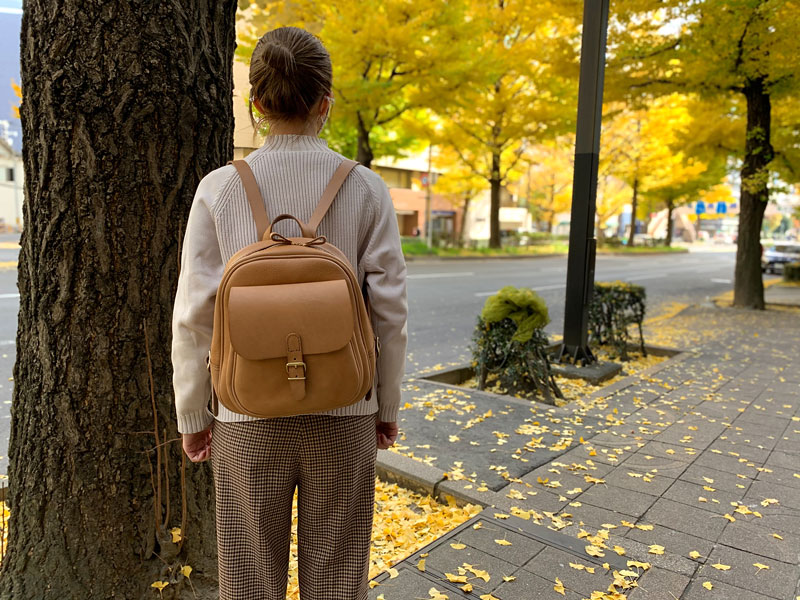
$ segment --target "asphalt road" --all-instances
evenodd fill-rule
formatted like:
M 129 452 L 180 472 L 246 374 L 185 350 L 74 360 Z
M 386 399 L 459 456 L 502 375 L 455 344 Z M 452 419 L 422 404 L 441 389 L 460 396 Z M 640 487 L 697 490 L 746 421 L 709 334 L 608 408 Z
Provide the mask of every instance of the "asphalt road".
M 563 326 L 563 312 L 566 272 L 566 257 L 525 259 L 425 260 L 409 262 L 409 351 L 408 372 L 464 361 L 468 356 L 468 344 L 478 314 L 487 296 L 506 285 L 529 286 L 540 293 L 550 308 L 551 323 L 546 330 L 551 333 L 561 333 Z M 597 280 L 623 280 L 646 285 L 648 297 L 648 314 L 657 314 L 663 305 L 674 302 L 701 302 L 731 288 L 735 254 L 732 247 L 727 249 L 717 248 L 713 251 L 653 256 L 598 256 L 596 271 Z M 0 473 L 6 473 L 12 385 L 11 380 L 15 355 L 16 321 L 19 304 L 16 269 L 1 264 L 17 261 L 18 250 L 12 247 L 15 236 L 0 235 L 0 458 Z

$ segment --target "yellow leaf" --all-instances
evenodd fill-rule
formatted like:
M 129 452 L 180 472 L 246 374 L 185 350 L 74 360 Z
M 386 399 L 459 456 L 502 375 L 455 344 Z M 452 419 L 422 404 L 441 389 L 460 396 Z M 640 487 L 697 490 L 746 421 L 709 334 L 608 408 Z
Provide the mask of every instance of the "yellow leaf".
M 640 568 L 646 571 L 647 570 L 651 568 L 651 564 L 650 563 L 642 562 L 631 560 L 627 561 L 627 563 L 628 568 L 629 567 Z
M 618 573 L 624 577 L 628 577 L 637 578 L 639 577 L 639 573 L 629 570 L 623 570 Z
M 720 563 L 717 563 L 710 566 L 718 570 L 725 571 L 730 570 L 731 567 Z
M 623 557 L 626 553 L 625 549 L 620 546 L 616 545 L 613 548 L 614 552 Z
M 712 487 L 708 486 L 703 486 L 703 488 L 705 491 L 712 492 L 716 491 L 716 489 Z
M 461 550 L 465 548 L 466 546 L 465 544 L 461 543 L 451 543 L 450 546 L 455 550 Z
M 476 530 L 481 529 L 482 525 L 482 521 L 478 521 L 473 525 L 473 529 Z
M 172 536 L 172 543 L 178 543 L 180 542 L 182 538 L 181 533 L 181 529 L 180 527 L 176 527 L 169 530 Z
M 766 507 L 772 504 L 778 504 L 778 499 L 768 498 L 762 501 L 761 504 L 762 507 Z
M 731 522 L 735 522 L 736 518 L 731 515 L 727 513 L 724 515 L 723 516 Z
M 759 570 L 768 570 L 770 567 L 767 565 L 760 563 L 753 563 L 753 566 L 757 567 L 758 570 L 757 573 L 761 571 Z
M 460 587 L 465 592 L 469 593 L 473 591 L 473 587 L 472 584 L 468 583 L 467 583 Z
M 185 577 L 189 578 L 192 571 L 193 570 L 191 566 L 187 565 L 186 565 L 181 568 L 179 572 Z
M 380 583 L 374 580 L 369 581 L 369 585 L 370 589 L 373 589 L 379 585 L 380 585 Z
M 645 531 L 650 531 L 654 529 L 654 525 L 644 524 L 637 524 L 635 527 L 638 529 Z
M 649 553 L 659 555 L 663 555 L 664 553 L 664 547 L 656 544 L 654 544 L 649 547 Z
M 709 484 L 714 483 L 714 480 L 711 478 L 706 477 L 702 477 L 702 478 L 705 482 Z
M 467 583 L 467 575 L 457 575 L 449 573 L 445 573 L 446 578 L 453 583 Z
M 496 539 L 494 540 L 498 545 L 505 546 L 511 546 L 512 542 L 509 541 L 504 539 Z
M 169 583 L 164 581 L 156 581 L 151 584 L 151 587 L 161 591 L 169 585 Z
M 504 576 L 502 577 L 503 581 L 508 582 L 514 581 L 517 578 L 514 576 Z
M 704 497 L 700 496 L 699 498 L 698 496 L 698 501 L 701 502 L 708 502 L 708 500 Z
M 438 591 L 435 587 L 431 587 L 428 592 L 431 599 L 434 600 L 449 600 L 448 596 Z
M 491 594 L 486 594 L 484 595 L 479 596 L 480 600 L 500 600 Z
M 556 585 L 554 586 L 554 590 L 558 593 L 562 595 L 565 595 L 565 588 L 563 584 L 557 576 L 555 580 Z
M 698 559 L 702 556 L 701 555 L 698 551 L 694 550 L 689 553 L 690 558 L 694 559 Z
M 713 587 L 712 583 L 709 581 L 707 581 L 702 584 L 702 585 L 704 588 L 710 591 Z
M 773 536 L 774 538 L 779 540 L 783 540 L 782 536 L 781 536 L 778 534 L 774 533 Z
M 417 566 L 418 570 L 422 572 L 425 572 L 425 565 L 426 559 L 422 559 L 418 562 Z
M 592 545 L 586 545 L 585 548 L 586 553 L 591 556 L 600 557 L 605 557 L 604 553 L 601 549 L 596 546 Z
M 395 568 L 389 568 L 388 571 L 390 580 L 391 579 L 393 579 L 397 577 L 399 573 L 397 569 Z

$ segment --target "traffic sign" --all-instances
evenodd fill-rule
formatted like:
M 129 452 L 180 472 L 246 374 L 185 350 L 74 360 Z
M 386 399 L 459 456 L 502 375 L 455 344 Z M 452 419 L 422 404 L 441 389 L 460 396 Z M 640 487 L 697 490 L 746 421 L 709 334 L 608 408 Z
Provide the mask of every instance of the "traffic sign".
M 719 201 L 717 204 L 716 210 L 717 214 L 726 214 L 727 212 L 727 203 L 723 201 Z
M 706 211 L 706 205 L 704 201 L 698 200 L 696 203 L 695 210 L 695 214 L 700 215 L 704 214 Z

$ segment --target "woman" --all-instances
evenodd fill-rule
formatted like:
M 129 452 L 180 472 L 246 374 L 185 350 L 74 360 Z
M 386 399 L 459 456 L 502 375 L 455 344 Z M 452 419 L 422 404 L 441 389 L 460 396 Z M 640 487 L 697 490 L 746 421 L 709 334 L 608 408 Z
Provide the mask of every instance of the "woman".
M 221 599 L 284 600 L 287 586 L 292 499 L 296 486 L 298 497 L 299 590 L 303 599 L 366 599 L 373 510 L 376 448 L 389 448 L 398 434 L 396 422 L 405 357 L 407 308 L 404 264 L 395 214 L 387 187 L 375 173 L 360 165 L 350 173 L 318 231 L 346 254 L 368 295 L 374 328 L 381 341 L 374 394 L 352 405 L 327 412 L 270 419 L 253 419 L 220 406 L 216 421 L 207 408 L 211 384 L 205 362 L 211 341 L 215 295 L 227 260 L 240 249 L 257 241 L 256 228 L 242 183 L 233 165 L 212 171 L 199 184 L 187 224 L 173 320 L 173 368 L 178 426 L 187 456 L 196 463 L 211 458 L 215 482 L 220 591 Z M 251 104 L 269 123 L 269 133 L 263 146 L 245 158 L 256 178 L 270 216 L 288 213 L 307 222 L 328 180 L 343 159 L 318 137 L 331 108 L 332 69 L 329 54 L 317 38 L 298 28 L 279 28 L 264 35 L 257 44 L 250 64 Z M 298 235 L 291 220 L 276 224 L 276 231 L 284 235 Z

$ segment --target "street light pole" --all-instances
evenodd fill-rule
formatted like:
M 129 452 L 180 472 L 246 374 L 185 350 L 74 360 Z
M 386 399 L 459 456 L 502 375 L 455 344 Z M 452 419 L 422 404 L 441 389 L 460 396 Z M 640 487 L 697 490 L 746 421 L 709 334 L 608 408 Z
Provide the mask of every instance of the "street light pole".
M 598 164 L 608 17 L 609 11 L 609 0 L 584 0 L 584 6 L 576 138 L 566 294 L 563 344 L 560 353 L 560 360 L 586 365 L 597 362 L 588 345 L 588 309 L 593 290 L 596 244 L 594 236 Z

